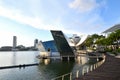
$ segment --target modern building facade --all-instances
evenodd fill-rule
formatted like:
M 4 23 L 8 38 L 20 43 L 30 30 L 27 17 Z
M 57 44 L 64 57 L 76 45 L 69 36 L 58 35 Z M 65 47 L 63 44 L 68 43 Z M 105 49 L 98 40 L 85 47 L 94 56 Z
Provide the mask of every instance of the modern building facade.
M 108 29 L 101 33 L 110 33 L 115 31 L 119 29 L 120 29 L 120 24 L 117 24 L 112 27 Z
M 88 37 L 85 37 L 85 36 L 81 38 L 80 36 L 75 35 L 71 36 L 73 37 L 67 38 L 62 31 L 55 30 L 51 30 L 51 34 L 52 34 L 54 40 L 46 41 L 45 42 L 39 41 L 38 46 L 38 50 L 39 50 L 41 54 L 39 55 L 44 56 L 51 56 L 52 51 L 53 52 L 55 52 L 59 53 L 60 56 L 62 60 L 75 60 L 76 52 L 76 46 L 78 46 L 82 44 L 86 39 Z M 35 41 L 35 45 L 37 42 L 38 41 Z
M 56 45 L 54 40 L 49 40 L 51 41 L 47 41 L 43 42 L 44 48 L 45 46 L 46 51 L 50 50 L 52 52 L 58 52 Z
M 51 30 L 52 35 L 54 39 L 55 43 L 59 53 L 60 53 L 61 56 L 67 56 L 70 55 L 68 56 L 72 55 L 73 57 L 74 53 L 72 49 L 68 43 L 68 42 L 65 37 L 62 31 Z
M 108 37 L 110 33 L 114 32 L 115 31 L 120 29 L 120 24 L 118 24 L 114 25 L 113 27 L 111 27 L 103 32 L 101 33 L 105 36 Z

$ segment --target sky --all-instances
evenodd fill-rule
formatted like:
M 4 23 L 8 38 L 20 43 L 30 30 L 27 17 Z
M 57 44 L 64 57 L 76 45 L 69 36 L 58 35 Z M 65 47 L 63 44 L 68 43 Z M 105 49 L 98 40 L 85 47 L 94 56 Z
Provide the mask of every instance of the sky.
M 92 34 L 96 33 L 99 34 L 106 30 L 107 29 L 115 25 L 116 24 L 120 24 L 120 4 L 119 6 L 120 0 L 0 0 L 0 46 L 12 46 L 12 44 L 13 36 L 17 36 L 17 45 L 32 46 L 34 45 L 34 40 L 36 39 L 44 41 L 53 40 L 53 38 L 50 32 L 50 30 L 60 30 L 64 32 L 64 34 L 68 35 L 68 36 L 72 34 L 76 34 L 80 35 L 85 34 Z

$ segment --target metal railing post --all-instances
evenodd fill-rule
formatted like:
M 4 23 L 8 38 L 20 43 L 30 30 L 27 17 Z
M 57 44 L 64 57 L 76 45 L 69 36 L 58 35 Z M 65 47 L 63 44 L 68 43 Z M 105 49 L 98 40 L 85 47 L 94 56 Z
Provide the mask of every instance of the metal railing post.
M 82 70 L 82 75 L 84 75 L 84 66 Z
M 70 80 L 72 80 L 72 71 L 70 74 Z
M 62 80 L 64 80 L 64 74 L 62 77 Z
M 93 66 L 91 65 L 90 67 L 90 71 L 92 71 L 93 70 Z
M 84 74 L 90 72 L 88 71 L 93 71 L 94 70 L 98 67 L 102 65 L 105 61 L 105 56 L 104 56 L 102 61 L 97 62 L 97 63 L 85 68 L 84 66 L 82 70 L 82 74 L 84 77 Z M 72 80 L 73 76 L 72 77 L 73 73 L 74 72 L 70 72 L 70 73 L 65 74 L 61 76 L 59 76 L 55 78 L 54 78 L 50 80 L 55 80 L 59 79 L 64 80 L 67 75 L 69 79 L 70 80 Z M 81 71 L 78 70 L 74 73 L 76 74 L 75 77 L 78 78 L 79 78 L 79 72 Z M 63 57 L 61 55 L 61 61 Z M 68 61 L 69 59 L 70 55 L 69 57 L 68 55 Z

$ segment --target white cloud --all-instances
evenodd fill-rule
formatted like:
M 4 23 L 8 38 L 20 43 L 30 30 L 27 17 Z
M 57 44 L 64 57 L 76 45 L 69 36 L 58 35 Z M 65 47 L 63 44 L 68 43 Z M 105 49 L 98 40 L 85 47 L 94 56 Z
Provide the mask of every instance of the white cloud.
M 69 11 L 69 8 L 64 8 L 64 6 L 68 5 L 68 3 L 67 3 L 64 5 L 60 3 L 54 3 L 50 5 L 49 5 L 50 3 L 47 4 L 49 6 L 46 6 L 46 3 L 47 0 L 43 3 L 45 4 L 39 3 L 43 0 L 24 0 L 25 2 L 13 0 L 9 1 L 15 2 L 16 3 L 12 4 L 4 2 L 7 0 L 0 0 L 0 16 L 5 17 L 19 23 L 24 24 L 27 26 L 28 25 L 35 28 L 43 30 L 61 30 L 66 34 L 81 34 L 85 33 L 89 34 L 91 32 L 95 33 L 94 32 L 95 28 L 99 29 L 99 30 L 101 29 L 95 26 L 99 26 L 102 22 L 102 19 L 99 13 L 94 13 L 94 10 L 101 8 L 99 7 L 101 3 L 97 3 L 96 0 L 72 0 L 74 1 L 70 3 L 69 2 L 69 7 L 76 10 L 82 13 L 83 14 L 76 14 L 75 12 Z M 22 38 L 17 39 L 23 41 L 22 39 L 24 39 L 24 37 L 20 37 Z M 29 41 L 31 42 L 34 40 L 28 39 L 32 41 Z M 51 5 L 54 5 L 52 8 Z M 48 7 L 50 6 L 51 8 Z M 27 40 L 26 41 L 24 41 L 25 43 Z M 3 1 L 4 3 L 3 5 Z M 11 35 L 13 35 L 12 33 Z M 18 34 L 17 36 L 19 36 Z M 4 43 L 6 43 L 5 41 Z M 1 42 L 0 44 L 2 44 Z M 57 8 L 54 8 L 55 7 Z M 10 44 L 11 46 L 11 43 Z
M 23 14 L 22 13 L 21 11 L 13 9 L 8 8 L 1 6 L 0 7 L 0 16 L 8 18 L 12 20 L 14 20 L 20 23 L 25 24 L 32 26 L 36 26 L 34 27 L 39 28 L 37 27 L 42 25 L 42 20 L 38 17 L 33 17 L 27 16 Z
M 5 17 L 7 18 L 15 21 L 22 24 L 26 24 L 35 28 L 43 30 L 61 30 L 65 31 L 69 33 L 70 33 L 72 32 L 67 30 L 62 26 L 64 25 L 60 24 L 58 20 L 53 23 L 55 24 L 45 24 L 43 20 L 38 16 L 33 15 L 35 16 L 31 16 L 23 14 L 24 13 L 20 10 L 6 7 L 2 6 L 0 6 L 0 12 L 1 10 L 0 15 L 0 16 Z
M 80 32 L 84 33 L 84 32 L 88 34 L 99 33 L 104 29 L 103 25 L 105 24 L 103 17 L 101 15 L 101 9 L 105 8 L 106 6 L 106 0 L 96 1 L 98 0 L 74 0 L 68 4 L 69 8 L 71 8 L 72 11 L 72 9 L 76 10 L 73 12 L 78 12 L 79 16 L 78 15 L 79 19 L 78 20 L 76 19 L 77 20 L 72 23 L 71 24 L 70 22 L 71 26 L 76 26 L 76 31 L 80 31 Z
M 42 18 L 41 19 L 40 15 L 36 14 L 36 9 L 35 11 L 32 9 L 30 9 L 34 11 L 32 14 L 34 15 L 30 16 L 31 13 L 30 13 L 26 15 L 24 11 L 23 10 L 10 7 L 5 7 L 4 5 L 0 5 L 0 16 L 5 17 L 7 18 L 15 21 L 22 24 L 26 24 L 35 28 L 45 30 L 52 30 L 50 29 L 55 30 L 61 29 L 60 30 L 64 27 L 62 27 L 62 28 L 55 23 L 51 24 L 53 23 L 49 24 L 46 23 L 48 22 L 44 22 Z M 55 22 L 59 23 L 58 20 Z M 31 2 L 30 3 L 31 5 Z
M 36 1 L 30 0 L 32 1 L 27 0 L 29 1 L 26 0 L 25 4 L 22 4 L 22 1 L 21 4 L 22 5 L 16 7 L 16 5 L 12 5 L 12 4 L 8 6 L 5 6 L 8 4 L 4 3 L 4 4 L 0 3 L 1 4 L 0 7 L 0 16 L 5 17 L 7 18 L 15 21 L 22 24 L 26 24 L 35 28 L 43 30 L 62 30 L 67 33 L 80 33 L 80 31 L 78 31 L 78 26 L 77 28 L 75 24 L 72 23 L 75 23 L 76 20 L 77 19 L 71 16 L 72 14 L 67 11 L 66 9 L 66 13 L 61 13 L 57 15 L 56 16 L 58 17 L 53 18 L 51 17 L 54 17 L 54 15 L 50 16 L 49 13 L 45 13 L 43 9 L 45 8 L 41 9 L 43 10 L 38 11 L 41 6 L 43 7 L 44 6 L 40 5 L 39 0 L 34 0 Z M 97 17 L 93 15 L 90 17 L 88 17 L 89 15 L 88 13 L 87 16 L 88 14 L 87 18 L 84 14 L 85 13 L 91 11 L 92 11 L 97 8 L 98 8 L 99 4 L 95 1 L 97 0 L 74 0 L 73 2 L 69 3 L 69 7 L 80 11 L 81 12 L 83 12 L 82 16 L 83 16 L 82 18 L 78 19 L 78 23 L 82 23 L 77 25 L 82 26 L 86 28 L 87 27 L 91 25 L 92 26 L 96 26 L 93 24 L 99 21 L 99 19 L 101 19 L 99 15 L 97 16 L 99 17 Z M 63 6 L 62 8 L 60 3 L 59 5 L 60 9 L 58 11 L 60 10 L 61 12 L 64 11 Z M 68 24 L 72 24 L 76 27 L 71 28 L 71 25 Z M 24 9 L 24 8 L 20 6 L 24 6 L 28 7 Z M 64 18 L 70 19 L 65 21 L 64 21 Z M 70 17 L 64 15 L 68 15 L 70 14 Z M 55 14 L 54 12 L 50 12 L 50 13 Z M 53 11 L 56 10 L 55 8 Z M 68 21 L 71 20 L 72 22 Z M 45 14 L 45 16 L 42 15 Z M 81 16 L 81 14 L 78 15 Z M 46 7 L 45 9 L 47 10 Z M 63 20 L 64 22 L 61 21 Z M 2 1 L 4 2 L 4 0 Z M 14 3 L 14 0 L 13 1 Z M 67 25 L 64 25 L 65 24 Z M 80 27 L 79 28 L 80 30 Z
M 74 0 L 73 2 L 69 3 L 69 7 L 77 10 L 80 12 L 86 12 L 91 11 L 98 7 L 98 5 L 96 1 L 97 0 Z

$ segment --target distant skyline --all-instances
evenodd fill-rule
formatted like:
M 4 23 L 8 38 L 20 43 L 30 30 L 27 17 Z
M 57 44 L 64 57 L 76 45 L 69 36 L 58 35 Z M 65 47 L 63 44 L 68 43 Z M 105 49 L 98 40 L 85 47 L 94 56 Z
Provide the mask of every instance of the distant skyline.
M 36 39 L 44 41 L 52 40 L 53 39 L 51 34 L 50 31 L 51 30 L 61 30 L 66 34 L 68 35 L 73 34 L 89 34 L 100 33 L 113 26 L 116 24 L 120 24 L 120 8 L 119 10 L 120 4 L 120 0 L 0 0 L 0 47 L 3 46 L 12 46 L 13 42 L 13 36 L 17 36 L 17 45 L 33 46 L 34 44 L 34 40 Z

